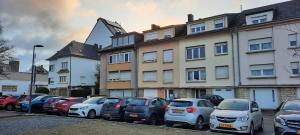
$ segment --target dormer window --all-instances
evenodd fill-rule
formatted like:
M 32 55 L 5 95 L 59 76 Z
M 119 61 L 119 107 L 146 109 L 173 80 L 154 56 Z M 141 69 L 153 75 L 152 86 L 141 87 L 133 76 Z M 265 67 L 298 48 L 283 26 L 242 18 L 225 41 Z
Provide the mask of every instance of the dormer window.
M 215 27 L 215 29 L 219 29 L 224 28 L 224 20 L 222 17 L 221 19 L 217 19 L 214 21 Z
M 199 23 L 201 24 L 197 24 L 191 25 L 191 32 L 192 34 L 201 32 L 205 31 L 205 23 Z
M 172 38 L 172 30 L 170 29 L 168 29 L 164 31 L 164 37 L 165 39 L 170 38 Z
M 118 38 L 114 38 L 112 41 L 112 45 L 114 46 L 118 46 Z
M 267 22 L 267 15 L 262 15 L 264 16 L 258 16 L 250 18 L 252 19 L 252 23 L 255 24 L 263 23 Z
M 246 15 L 246 24 L 248 25 L 257 24 L 269 22 L 273 20 L 273 11 L 266 11 L 268 12 L 264 12 L 248 15 Z
M 146 33 L 145 37 L 145 41 L 155 40 L 158 39 L 158 32 L 149 32 L 151 33 Z

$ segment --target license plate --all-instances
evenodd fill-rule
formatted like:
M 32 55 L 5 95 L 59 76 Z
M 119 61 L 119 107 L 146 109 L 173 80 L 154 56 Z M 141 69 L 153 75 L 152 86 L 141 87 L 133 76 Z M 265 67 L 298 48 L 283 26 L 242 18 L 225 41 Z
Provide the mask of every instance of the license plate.
M 219 126 L 222 128 L 232 128 L 234 127 L 230 124 L 225 124 L 221 123 Z
M 182 110 L 175 109 L 174 108 L 173 113 L 182 113 L 184 111 Z
M 130 114 L 130 117 L 138 117 L 138 115 L 136 114 Z

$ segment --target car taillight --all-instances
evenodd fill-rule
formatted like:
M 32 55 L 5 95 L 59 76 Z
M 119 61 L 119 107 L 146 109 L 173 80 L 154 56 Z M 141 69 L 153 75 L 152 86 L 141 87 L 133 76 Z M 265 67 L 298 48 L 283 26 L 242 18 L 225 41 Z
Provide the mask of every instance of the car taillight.
M 169 106 L 165 106 L 164 111 L 167 112 L 168 112 L 169 108 Z
M 116 110 L 119 110 L 121 106 L 122 102 L 123 101 L 119 101 L 119 102 L 115 107 Z
M 189 113 L 193 113 L 196 112 L 196 108 L 192 107 L 190 107 L 185 110 Z

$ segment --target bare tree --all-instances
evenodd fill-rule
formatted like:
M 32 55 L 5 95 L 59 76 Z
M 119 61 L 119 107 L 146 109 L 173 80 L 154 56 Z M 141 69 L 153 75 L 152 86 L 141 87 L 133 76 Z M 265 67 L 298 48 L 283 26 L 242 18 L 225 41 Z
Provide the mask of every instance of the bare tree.
M 6 62 L 10 60 L 12 58 L 11 54 L 11 50 L 13 47 L 9 45 L 8 46 L 8 42 L 7 40 L 3 38 L 2 33 L 3 28 L 1 24 L 1 21 L 0 24 L 0 76 L 2 73 L 3 75 L 5 70 L 6 64 Z

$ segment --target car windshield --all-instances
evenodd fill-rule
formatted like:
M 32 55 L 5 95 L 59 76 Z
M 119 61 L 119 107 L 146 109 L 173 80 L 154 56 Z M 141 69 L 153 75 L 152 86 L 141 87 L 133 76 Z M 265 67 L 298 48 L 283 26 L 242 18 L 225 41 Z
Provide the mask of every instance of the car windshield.
M 282 109 L 284 110 L 293 111 L 300 111 L 300 100 L 296 100 L 294 101 L 290 101 L 286 102 Z
M 193 105 L 194 104 L 190 101 L 172 101 L 170 104 L 170 106 L 177 107 L 189 107 Z
M 92 98 L 88 99 L 82 103 L 86 104 L 96 104 L 97 102 L 100 98 L 94 97 Z
M 138 98 L 136 99 L 132 99 L 129 104 L 130 105 L 138 106 L 142 106 L 146 105 L 146 103 L 147 99 Z
M 249 110 L 249 103 L 248 101 L 234 100 L 225 100 L 221 102 L 217 108 L 217 109 L 222 110 L 234 110 L 241 111 L 245 111 Z
M 121 99 L 115 98 L 108 98 L 106 101 L 106 103 L 118 103 L 120 100 Z
M 32 100 L 35 101 L 43 99 L 45 96 L 39 96 L 35 98 Z

